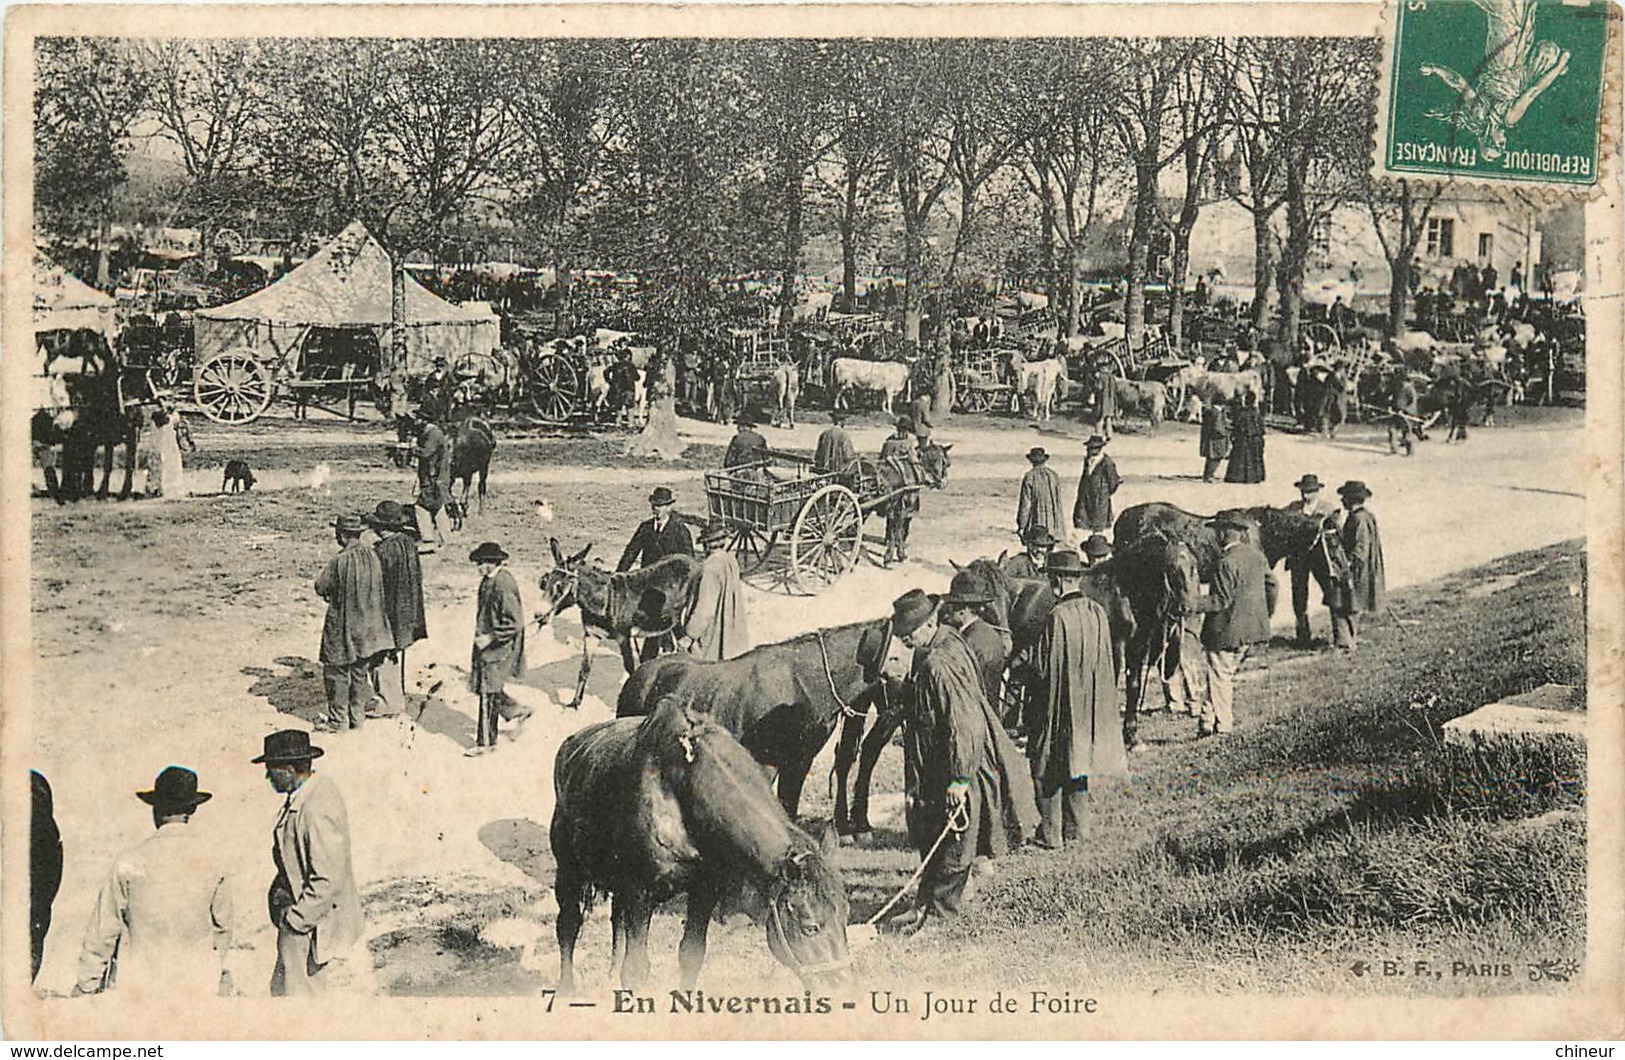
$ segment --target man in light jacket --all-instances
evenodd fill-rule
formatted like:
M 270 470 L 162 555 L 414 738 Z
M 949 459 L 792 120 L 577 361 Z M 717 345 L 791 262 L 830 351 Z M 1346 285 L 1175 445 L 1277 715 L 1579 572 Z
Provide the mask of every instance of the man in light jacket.
M 1208 594 L 1187 603 L 1187 609 L 1205 614 L 1201 638 L 1207 659 L 1208 685 L 1205 698 L 1199 703 L 1198 736 L 1227 735 L 1233 730 L 1233 679 L 1252 644 L 1269 641 L 1271 616 L 1277 587 L 1266 556 L 1248 540 L 1249 525 L 1236 517 L 1222 514 L 1208 523 L 1218 531 L 1223 550 Z
M 749 636 L 743 600 L 741 576 L 737 560 L 725 546 L 731 535 L 728 527 L 721 523 L 712 523 L 705 528 L 699 540 L 706 553 L 697 569 L 689 605 L 683 621 L 679 646 L 691 655 L 707 661 L 720 661 L 738 656 L 749 649 Z

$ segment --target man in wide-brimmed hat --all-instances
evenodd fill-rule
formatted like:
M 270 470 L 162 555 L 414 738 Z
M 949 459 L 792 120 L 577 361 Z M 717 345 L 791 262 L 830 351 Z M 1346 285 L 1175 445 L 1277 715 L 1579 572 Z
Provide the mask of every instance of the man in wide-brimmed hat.
M 230 950 L 233 919 L 231 887 L 215 846 L 190 828 L 190 817 L 212 794 L 199 790 L 196 772 L 173 764 L 162 771 L 150 790 L 136 791 L 136 796 L 151 807 L 155 834 L 117 856 L 96 900 L 81 950 L 75 993 L 98 993 L 115 987 L 125 995 L 205 998 L 230 989 L 225 962 Z
M 273 858 L 277 870 L 268 894 L 268 911 L 277 932 L 277 959 L 270 986 L 271 996 L 302 996 L 350 985 L 365 971 L 365 954 L 351 955 L 363 929 L 362 910 L 354 876 L 347 811 L 343 797 L 329 776 L 315 772 L 313 762 L 324 753 L 321 747 L 312 745 L 306 731 L 288 728 L 265 736 L 262 753 L 250 761 L 264 766 L 267 781 L 285 800 L 273 829 Z
M 1028 692 L 1026 716 L 1027 748 L 1041 819 L 1036 844 L 1053 850 L 1088 837 L 1090 778 L 1127 776 L 1121 699 L 1116 685 L 1109 622 L 1104 609 L 1082 592 L 1087 568 L 1076 551 L 1062 550 L 1051 553 L 1046 570 L 1058 598 L 1033 658 L 1035 686 Z
M 1384 559 L 1376 518 L 1364 505 L 1373 493 L 1362 480 L 1349 480 L 1337 490 L 1346 512 L 1340 531 L 1341 544 L 1347 561 L 1346 584 L 1334 588 L 1332 603 L 1333 644 L 1348 652 L 1356 649 L 1362 614 L 1378 614 L 1385 605 L 1386 592 Z
M 1054 538 L 1065 534 L 1065 525 L 1061 497 L 1061 482 L 1057 473 L 1048 466 L 1049 457 L 1045 448 L 1034 446 L 1026 453 L 1031 468 L 1024 474 L 1020 485 L 1016 523 L 1018 534 L 1024 542 L 1033 530 L 1042 528 Z
M 674 518 L 675 496 L 669 488 L 662 486 L 654 488 L 648 499 L 652 516 L 640 524 L 623 552 L 616 570 L 623 572 L 633 569 L 634 565 L 647 567 L 670 555 L 694 555 L 694 544 L 690 533 L 682 519 Z
M 886 506 L 886 545 L 882 563 L 888 566 L 894 561 L 900 562 L 907 559 L 907 543 L 912 519 L 919 509 L 919 500 L 917 491 L 909 491 L 896 497 Z M 880 460 L 897 466 L 905 481 L 919 481 L 916 441 L 914 432 L 915 424 L 911 417 L 901 416 L 896 419 L 896 430 L 883 442 L 879 455 Z M 915 469 L 912 473 L 904 469 L 904 465 L 912 465 Z
M 364 520 L 380 536 L 373 549 L 378 558 L 382 575 L 385 619 L 391 634 L 393 647 L 380 656 L 374 671 L 376 689 L 381 702 L 376 714 L 383 716 L 399 715 L 405 710 L 405 652 L 412 644 L 427 638 L 421 564 L 417 549 L 417 530 L 404 505 L 392 500 L 384 500 Z
M 1289 573 L 1291 598 L 1295 619 L 1295 641 L 1298 646 L 1308 648 L 1312 643 L 1312 626 L 1308 611 L 1308 587 L 1312 571 L 1325 597 L 1330 589 L 1323 573 L 1313 564 L 1313 553 L 1307 551 L 1286 555 L 1285 565 Z M 1314 473 L 1306 473 L 1294 485 L 1301 496 L 1287 506 L 1288 510 L 1321 520 L 1324 525 L 1329 520 L 1337 521 L 1341 510 L 1325 498 L 1322 483 Z M 1317 540 L 1314 548 L 1322 547 Z
M 766 439 L 754 429 L 756 422 L 754 415 L 747 409 L 739 412 L 736 418 L 736 434 L 727 446 L 722 465 L 727 469 L 759 463 L 767 458 L 768 445 Z
M 1057 541 L 1049 530 L 1038 525 L 1023 536 L 1025 552 L 1004 559 L 1003 568 L 1012 578 L 1032 580 L 1044 580 L 1048 557 Z
M 1072 519 L 1073 525 L 1079 532 L 1108 534 L 1113 523 L 1112 496 L 1123 482 L 1114 462 L 1105 452 L 1107 438 L 1097 434 L 1090 437 L 1086 443 L 1086 457 L 1081 474 Z
M 847 417 L 845 410 L 833 407 L 829 413 L 831 425 L 820 433 L 815 449 L 813 465 L 815 471 L 821 473 L 846 473 L 857 463 L 858 458 L 854 444 L 844 427 Z
M 506 692 L 507 679 L 525 674 L 525 639 L 526 617 L 517 581 L 504 566 L 509 554 L 496 542 L 483 542 L 468 555 L 481 574 L 470 668 L 470 689 L 480 697 L 476 745 L 464 753 L 471 757 L 496 751 L 498 716 L 522 725 L 531 715 L 531 710 L 516 703 Z
M 986 695 L 974 656 L 960 634 L 939 622 L 937 599 L 916 588 L 893 602 L 892 630 L 915 654 L 911 677 L 917 702 L 905 721 L 907 774 L 912 780 L 906 815 L 910 838 L 927 861 L 919 885 L 915 908 L 899 928 L 906 933 L 916 932 L 934 918 L 958 913 L 975 857 L 996 856 L 1022 843 L 1031 831 L 1035 814 L 1030 778 Z
M 1110 559 L 1112 555 L 1112 544 L 1103 534 L 1092 534 L 1085 542 L 1081 551 L 1085 566 L 1091 568 L 1099 565 Z
M 360 516 L 347 514 L 335 518 L 332 528 L 341 551 L 330 560 L 314 584 L 315 592 L 328 603 L 319 653 L 328 705 L 324 730 L 335 732 L 361 727 L 369 704 L 374 700 L 373 670 L 380 654 L 396 646 L 386 619 L 382 569 L 376 552 L 361 540 L 366 525 Z
M 733 535 L 726 523 L 712 522 L 705 527 L 699 538 L 705 552 L 694 580 L 690 598 L 682 619 L 678 647 L 692 655 L 708 661 L 720 661 L 743 654 L 750 647 L 739 564 L 727 546 Z
M 1205 614 L 1201 638 L 1207 661 L 1206 698 L 1199 703 L 1198 736 L 1227 735 L 1233 730 L 1233 680 L 1251 645 L 1270 640 L 1270 621 L 1276 587 L 1267 558 L 1249 539 L 1250 524 L 1227 512 L 1208 522 L 1218 533 L 1222 549 L 1209 594 L 1187 601 L 1186 610 Z
M 1002 708 L 1001 688 L 1003 675 L 1011 650 L 1011 638 L 1007 632 L 1001 632 L 985 619 L 985 611 L 992 602 L 992 594 L 975 571 L 963 570 L 956 573 L 950 584 L 949 592 L 940 599 L 940 621 L 960 633 L 968 646 L 980 672 L 984 691 L 996 711 Z

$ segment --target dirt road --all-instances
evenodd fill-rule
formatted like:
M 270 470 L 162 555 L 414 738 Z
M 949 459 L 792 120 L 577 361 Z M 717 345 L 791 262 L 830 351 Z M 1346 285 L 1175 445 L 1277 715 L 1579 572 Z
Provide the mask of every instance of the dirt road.
M 274 953 L 259 902 L 270 874 L 269 832 L 280 803 L 249 760 L 266 732 L 313 717 L 322 697 L 314 657 L 323 612 L 309 585 L 329 547 L 323 514 L 409 492 L 409 474 L 383 464 L 378 437 L 325 432 L 310 439 L 332 471 L 328 483 L 313 491 L 298 446 L 285 451 L 263 494 L 60 510 L 35 501 L 34 632 L 37 641 L 34 764 L 52 780 L 68 862 L 39 988 L 67 992 L 92 898 L 114 854 L 151 831 L 147 808 L 131 795 L 173 761 L 195 767 L 215 797 L 196 818 L 238 874 L 238 908 L 249 947 L 236 954 L 238 985 L 262 993 Z M 462 689 L 476 577 L 463 556 L 487 536 L 508 544 L 522 588 L 533 593 L 552 532 L 574 547 L 590 539 L 611 563 L 656 483 L 675 487 L 685 512 L 703 507 L 698 467 L 582 468 L 560 458 L 518 466 L 524 447 L 499 448 L 491 508 L 443 553 L 425 559 L 432 639 L 409 659 L 423 689 L 439 684 L 420 720 L 370 723 L 359 733 L 327 738 L 321 767 L 338 781 L 348 800 L 363 891 L 434 880 L 433 892 L 535 892 L 546 881 L 545 828 L 551 809 L 551 760 L 561 736 L 609 711 L 621 674 L 615 658 L 599 654 L 587 705 L 569 716 L 556 707 L 574 680 L 580 627 L 571 615 L 531 637 L 532 672 L 519 694 L 539 706 L 536 721 L 492 758 L 463 758 L 474 735 L 469 696 Z M 1329 441 L 1271 433 L 1266 454 L 1271 480 L 1255 487 L 1200 483 L 1195 429 L 1184 425 L 1117 437 L 1109 449 L 1125 479 L 1116 508 L 1162 499 L 1196 511 L 1293 500 L 1292 480 L 1311 470 L 1332 485 L 1354 477 L 1370 484 L 1394 589 L 1500 556 L 1584 534 L 1583 426 L 1573 414 L 1475 433 L 1465 446 L 1428 442 L 1413 459 L 1388 456 L 1380 438 L 1367 432 Z M 865 563 L 816 600 L 748 589 L 752 635 L 757 642 L 886 611 L 892 598 L 915 585 L 941 590 L 958 561 L 1014 547 L 1014 500 L 1027 446 L 1043 443 L 1071 493 L 1088 428 L 1058 420 L 1043 430 L 957 421 L 937 427 L 936 438 L 953 444 L 950 487 L 925 497 L 908 564 L 888 571 Z M 775 447 L 811 449 L 822 421 L 768 434 Z M 515 913 L 513 930 L 536 937 L 549 910 L 545 897 Z M 720 446 L 732 430 L 682 421 L 687 436 L 698 445 Z M 200 438 L 215 465 L 244 444 L 225 434 Z M 874 419 L 852 431 L 861 451 L 875 451 L 887 430 Z M 533 503 L 540 494 L 553 500 L 555 522 L 539 525 Z M 381 911 L 368 922 L 375 937 L 399 922 Z M 537 950 L 551 967 L 550 940 Z

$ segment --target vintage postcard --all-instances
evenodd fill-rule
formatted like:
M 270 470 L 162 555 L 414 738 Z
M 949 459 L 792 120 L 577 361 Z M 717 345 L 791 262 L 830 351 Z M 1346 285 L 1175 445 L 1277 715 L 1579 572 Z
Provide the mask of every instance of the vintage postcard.
M 0 782 L 0 1020 L 12 1040 L 1618 1038 L 1624 1031 L 1621 893 L 1621 272 L 1618 7 L 1553 0 L 1415 0 L 1397 5 L 12 7 L 6 20 Z

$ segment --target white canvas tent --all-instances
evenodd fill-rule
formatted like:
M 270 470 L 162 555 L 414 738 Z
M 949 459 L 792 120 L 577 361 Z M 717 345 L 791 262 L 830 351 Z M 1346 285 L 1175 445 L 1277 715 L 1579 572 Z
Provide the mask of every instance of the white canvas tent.
M 35 333 L 56 330 L 89 329 L 102 334 L 111 345 L 116 340 L 115 300 L 78 279 L 40 254 L 35 254 L 33 261 L 33 292 L 32 313 Z
M 193 321 L 197 363 L 243 346 L 254 348 L 264 360 L 297 363 L 299 349 L 312 328 L 365 329 L 375 333 L 381 351 L 390 349 L 391 286 L 388 254 L 360 222 L 352 222 L 334 241 L 270 286 L 235 302 L 198 311 Z M 460 307 L 435 296 L 408 275 L 406 281 L 407 374 L 427 375 L 435 357 L 489 356 L 500 342 L 499 318 L 487 308 Z

